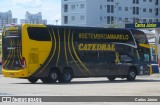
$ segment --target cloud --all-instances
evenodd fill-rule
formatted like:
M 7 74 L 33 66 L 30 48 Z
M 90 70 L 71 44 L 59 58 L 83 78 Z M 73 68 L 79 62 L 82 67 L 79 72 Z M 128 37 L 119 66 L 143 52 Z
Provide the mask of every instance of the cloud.
M 13 5 L 26 8 L 35 8 L 43 6 L 42 5 L 42 0 L 12 0 L 13 4 Z
M 42 13 L 42 17 L 43 19 L 47 19 L 47 23 L 50 24 L 55 24 L 57 23 L 54 21 L 58 20 L 58 23 L 57 24 L 61 24 L 61 0 L 0 0 L 0 12 L 8 12 L 6 11 L 10 10 L 12 11 L 12 15 L 14 18 L 18 18 L 18 24 L 20 23 L 20 19 L 24 19 L 25 17 L 25 15 L 26 11 L 30 12 L 32 14 L 38 14 L 36 13 L 40 12 Z

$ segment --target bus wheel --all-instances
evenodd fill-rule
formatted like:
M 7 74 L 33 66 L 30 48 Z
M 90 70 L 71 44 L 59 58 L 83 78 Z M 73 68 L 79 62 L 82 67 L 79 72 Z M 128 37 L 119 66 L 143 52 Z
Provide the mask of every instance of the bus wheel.
M 117 78 L 113 76 L 107 77 L 109 79 L 107 80 L 113 81 Z
M 71 69 L 65 69 L 58 80 L 58 81 L 63 83 L 67 83 L 71 82 L 71 81 L 73 77 L 73 73 Z
M 36 78 L 28 78 L 28 80 L 29 82 L 34 84 L 35 83 L 39 80 Z
M 55 68 L 54 70 L 51 70 L 49 74 L 49 82 L 52 83 L 56 83 L 56 82 L 58 79 L 58 72 Z
M 136 73 L 135 70 L 131 69 L 128 74 L 127 79 L 129 81 L 134 81 L 136 77 Z

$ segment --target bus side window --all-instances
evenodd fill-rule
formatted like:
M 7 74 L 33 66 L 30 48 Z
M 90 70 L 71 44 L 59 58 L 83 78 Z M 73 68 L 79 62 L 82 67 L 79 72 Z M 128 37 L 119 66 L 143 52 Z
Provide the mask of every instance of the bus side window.
M 149 54 L 144 54 L 144 61 L 149 61 Z

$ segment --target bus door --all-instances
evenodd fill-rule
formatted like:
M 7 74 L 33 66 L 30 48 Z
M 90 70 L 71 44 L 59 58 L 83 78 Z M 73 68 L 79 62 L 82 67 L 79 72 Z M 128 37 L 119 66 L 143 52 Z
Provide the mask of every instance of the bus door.
M 150 50 L 151 49 L 140 47 L 139 46 L 138 51 L 140 61 L 139 65 L 140 63 L 140 73 L 141 75 L 145 74 L 143 75 L 147 74 L 146 75 L 150 74 L 150 71 L 147 69 L 145 68 L 149 67 L 147 66 L 151 64 Z

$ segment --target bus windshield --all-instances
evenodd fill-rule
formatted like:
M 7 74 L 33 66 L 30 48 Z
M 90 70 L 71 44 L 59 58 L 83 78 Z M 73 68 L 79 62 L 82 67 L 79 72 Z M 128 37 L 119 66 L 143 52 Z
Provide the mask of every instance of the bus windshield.
M 20 69 L 22 68 L 21 63 L 21 37 L 20 27 L 14 26 L 6 26 L 8 27 L 4 27 L 2 35 L 3 38 L 2 39 L 3 57 L 3 68 L 8 69 L 15 70 Z
M 132 33 L 134 37 L 136 42 L 140 44 L 148 44 L 148 40 L 145 34 L 146 33 L 141 32 L 143 31 L 135 30 L 131 30 Z

